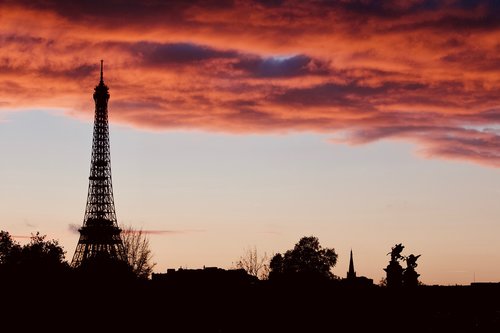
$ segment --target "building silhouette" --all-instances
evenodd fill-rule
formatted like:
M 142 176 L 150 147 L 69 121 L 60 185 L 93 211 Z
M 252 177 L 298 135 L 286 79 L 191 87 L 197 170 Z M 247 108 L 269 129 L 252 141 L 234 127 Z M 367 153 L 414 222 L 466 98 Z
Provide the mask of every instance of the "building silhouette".
M 204 267 L 201 269 L 187 269 L 183 268 L 175 269 L 167 269 L 167 273 L 152 273 L 152 279 L 153 283 L 180 286 L 188 286 L 193 287 L 195 286 L 209 288 L 216 286 L 221 286 L 225 287 L 230 286 L 244 286 L 259 282 L 257 277 L 250 275 L 243 269 L 230 269 L 228 270 L 216 267 Z
M 110 96 L 108 87 L 104 84 L 103 75 L 103 61 L 101 60 L 100 80 L 94 91 L 93 98 L 95 102 L 95 113 L 93 133 L 93 139 L 90 171 L 88 193 L 83 225 L 79 230 L 80 236 L 71 264 L 74 268 L 91 259 L 107 259 L 122 261 L 126 259 L 122 240 L 120 235 L 121 230 L 118 226 L 115 210 L 111 174 L 109 132 L 107 104 Z
M 348 269 L 347 275 L 347 279 L 351 280 L 356 278 L 356 273 L 354 269 L 353 256 L 352 250 L 351 248 L 350 254 L 349 271 Z
M 345 279 L 341 280 L 345 285 L 360 286 L 372 286 L 373 284 L 373 280 L 363 276 L 357 276 L 354 266 L 353 253 L 351 248 L 350 255 L 349 268 Z

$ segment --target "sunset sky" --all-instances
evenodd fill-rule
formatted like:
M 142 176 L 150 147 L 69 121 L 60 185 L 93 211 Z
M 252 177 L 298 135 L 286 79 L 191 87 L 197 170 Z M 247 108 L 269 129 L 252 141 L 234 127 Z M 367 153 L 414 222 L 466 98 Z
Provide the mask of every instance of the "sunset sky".
M 379 281 L 389 260 L 388 252 L 397 242 L 406 245 L 403 254 L 421 254 L 417 270 L 425 284 L 468 284 L 473 281 L 500 281 L 500 4 L 495 1 L 450 0 L 214 1 L 141 1 L 137 0 L 91 1 L 0 1 L 0 229 L 9 231 L 22 243 L 34 231 L 59 240 L 71 261 L 83 220 L 89 175 L 94 105 L 92 93 L 99 80 L 99 63 L 104 58 L 104 79 L 110 90 L 109 113 L 114 194 L 118 222 L 148 231 L 158 273 L 170 268 L 230 267 L 249 246 L 270 254 L 290 250 L 302 236 L 316 235 L 323 246 L 335 248 L 340 258 L 332 273 L 345 277 L 352 247 L 357 273 Z

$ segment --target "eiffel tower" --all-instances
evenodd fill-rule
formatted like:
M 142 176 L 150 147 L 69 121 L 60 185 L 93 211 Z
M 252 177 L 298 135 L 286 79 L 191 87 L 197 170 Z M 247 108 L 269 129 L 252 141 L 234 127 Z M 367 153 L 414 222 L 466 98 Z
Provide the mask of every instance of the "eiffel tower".
M 113 194 L 111 173 L 108 116 L 107 104 L 110 96 L 108 87 L 104 84 L 103 75 L 103 62 L 101 59 L 100 81 L 94 90 L 95 112 L 91 161 L 88 193 L 83 225 L 79 230 L 80 236 L 72 261 L 71 266 L 76 267 L 89 260 L 98 258 L 125 261 L 126 257 L 121 237 L 121 230 L 118 226 L 115 210 Z

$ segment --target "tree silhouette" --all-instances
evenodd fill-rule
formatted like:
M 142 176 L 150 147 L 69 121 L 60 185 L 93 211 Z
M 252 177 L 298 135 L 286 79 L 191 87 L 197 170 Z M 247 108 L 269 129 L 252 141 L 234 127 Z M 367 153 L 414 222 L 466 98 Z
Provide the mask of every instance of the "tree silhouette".
M 257 249 L 254 247 L 246 249 L 244 254 L 239 258 L 235 265 L 236 268 L 243 269 L 249 274 L 258 278 L 262 280 L 267 279 L 269 275 L 269 260 L 267 254 L 265 253 L 261 256 L 259 256 Z
M 270 279 L 279 278 L 291 278 L 298 277 L 318 279 L 331 279 L 335 277 L 330 270 L 336 265 L 338 256 L 333 248 L 322 248 L 317 237 L 310 236 L 301 238 L 295 245 L 294 249 L 286 251 L 284 255 L 276 254 L 272 259 L 270 263 Z
M 59 244 L 57 240 L 46 240 L 46 236 L 42 235 L 38 232 L 31 235 L 29 243 L 22 246 L 17 243 L 8 232 L 0 231 L 0 266 L 3 277 L 27 279 L 37 279 L 41 280 L 57 276 L 61 276 L 69 271 L 69 265 L 65 259 L 65 251 Z
M 46 270 L 55 269 L 68 265 L 65 259 L 65 251 L 59 244 L 57 240 L 45 240 L 46 235 L 41 235 L 38 231 L 36 234 L 32 234 L 30 238 L 30 242 L 22 247 L 21 254 L 21 264 L 27 267 Z
M 137 277 L 143 279 L 148 279 L 151 274 L 156 263 L 152 262 L 152 253 L 150 249 L 149 240 L 146 233 L 141 229 L 138 230 L 134 229 L 130 226 L 122 227 L 122 233 L 121 235 L 126 256 L 128 263 L 131 267 L 132 270 Z
M 6 231 L 1 230 L 0 233 L 0 265 L 4 266 L 14 263 L 14 258 L 18 256 L 21 250 L 21 246 L 17 242 L 13 240 L 11 235 Z

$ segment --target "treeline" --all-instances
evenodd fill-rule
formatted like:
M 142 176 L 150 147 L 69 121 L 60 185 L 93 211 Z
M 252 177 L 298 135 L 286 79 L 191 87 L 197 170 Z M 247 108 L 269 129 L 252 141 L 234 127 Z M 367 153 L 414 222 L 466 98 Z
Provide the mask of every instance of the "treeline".
M 127 259 L 126 263 L 98 258 L 88 260 L 77 268 L 72 268 L 65 259 L 65 251 L 57 240 L 48 240 L 45 235 L 33 234 L 25 245 L 21 245 L 6 231 L 0 231 L 0 279 L 25 280 L 51 280 L 59 278 L 68 278 L 68 275 L 83 274 L 93 272 L 103 279 L 110 275 L 114 278 L 127 279 L 133 278 L 145 280 L 149 279 L 154 265 L 147 237 L 140 230 L 136 231 L 130 228 L 125 228 L 122 233 L 122 238 Z M 284 281 L 291 280 L 302 280 L 329 281 L 339 279 L 330 272 L 337 262 L 337 255 L 334 249 L 322 248 L 317 237 L 310 236 L 301 238 L 294 248 L 282 254 L 278 253 L 269 261 L 263 262 L 251 253 L 249 258 L 241 258 L 237 266 L 245 270 L 247 275 L 254 275 L 262 280 Z M 265 268 L 267 272 L 265 275 L 260 275 L 260 267 Z
M 8 279 L 17 281 L 30 279 L 35 280 L 46 280 L 64 276 L 70 272 L 70 267 L 65 258 L 65 253 L 63 249 L 59 244 L 57 240 L 47 240 L 45 236 L 39 233 L 33 234 L 27 244 L 21 245 L 13 239 L 13 238 L 7 231 L 0 231 L 0 279 L 4 280 Z
M 47 239 L 46 235 L 42 235 L 38 232 L 31 235 L 28 242 L 22 246 L 8 231 L 0 231 L 0 283 L 21 284 L 46 284 L 61 285 L 80 280 L 94 281 L 98 283 L 144 281 L 149 279 L 154 263 L 152 263 L 148 240 L 142 232 L 129 229 L 125 229 L 123 240 L 124 248 L 127 258 L 127 262 L 119 262 L 105 258 L 97 258 L 88 261 L 74 269 L 65 259 L 66 252 L 56 239 Z

